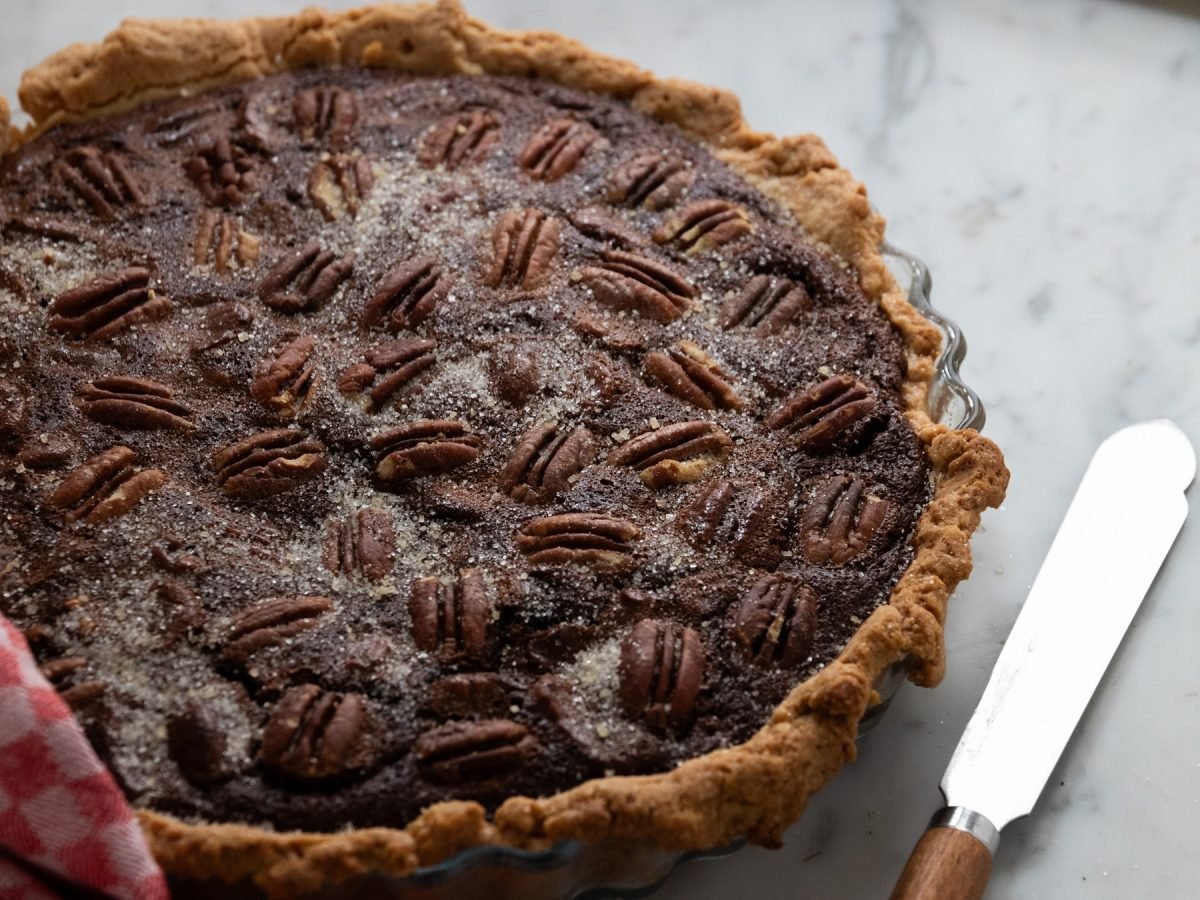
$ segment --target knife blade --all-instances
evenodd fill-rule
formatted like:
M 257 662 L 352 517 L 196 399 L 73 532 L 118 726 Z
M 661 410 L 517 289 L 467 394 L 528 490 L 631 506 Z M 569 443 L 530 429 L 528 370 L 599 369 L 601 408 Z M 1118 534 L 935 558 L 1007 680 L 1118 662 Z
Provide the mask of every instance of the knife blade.
M 1196 455 L 1186 435 L 1170 421 L 1159 420 L 1126 427 L 1106 439 L 1096 451 L 996 663 L 985 691 L 959 742 L 940 785 L 948 805 L 939 811 L 912 853 L 891 900 L 965 900 L 982 896 L 1003 826 L 1030 813 L 1128 627 L 1187 517 L 1185 490 L 1196 475 Z

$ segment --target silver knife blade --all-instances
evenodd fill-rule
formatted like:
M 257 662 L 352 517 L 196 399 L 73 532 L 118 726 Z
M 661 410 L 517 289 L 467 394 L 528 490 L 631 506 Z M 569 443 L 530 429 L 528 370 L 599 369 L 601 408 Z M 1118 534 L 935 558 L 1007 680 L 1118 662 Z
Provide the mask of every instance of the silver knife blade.
M 982 813 L 998 829 L 1031 811 L 1188 514 L 1184 492 L 1196 474 L 1196 456 L 1185 434 L 1170 421 L 1160 420 L 1127 427 L 1107 438 L 1095 453 L 1001 653 L 983 695 L 953 755 L 940 785 L 948 805 Z

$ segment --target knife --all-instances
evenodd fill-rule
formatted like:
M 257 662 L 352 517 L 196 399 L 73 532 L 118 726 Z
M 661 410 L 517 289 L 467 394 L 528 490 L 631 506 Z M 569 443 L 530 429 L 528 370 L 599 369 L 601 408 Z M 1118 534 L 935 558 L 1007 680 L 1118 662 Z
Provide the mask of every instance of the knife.
M 998 659 L 982 697 L 959 742 L 940 784 L 947 805 L 938 811 L 914 849 L 891 896 L 893 900 L 969 900 L 983 896 L 1003 826 L 1030 813 L 1189 511 L 1184 492 L 1196 474 L 1196 456 L 1186 435 L 1170 421 L 1158 420 L 1127 427 L 1108 437 L 1096 451 Z

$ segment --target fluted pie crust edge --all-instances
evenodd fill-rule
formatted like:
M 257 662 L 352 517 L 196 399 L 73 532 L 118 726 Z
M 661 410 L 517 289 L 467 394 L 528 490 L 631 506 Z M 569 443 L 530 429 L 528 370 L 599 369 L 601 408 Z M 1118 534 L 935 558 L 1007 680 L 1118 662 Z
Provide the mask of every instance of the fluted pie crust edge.
M 369 871 L 400 876 L 484 843 L 539 850 L 564 840 L 627 841 L 678 851 L 719 846 L 743 836 L 756 843 L 776 844 L 815 792 L 854 756 L 858 721 L 877 696 L 872 686 L 891 665 L 907 660 L 912 682 L 935 686 L 944 673 L 943 627 L 948 596 L 972 568 L 968 542 L 984 509 L 1001 503 L 1009 477 L 999 448 L 973 430 L 952 431 L 929 420 L 925 401 L 940 346 L 939 332 L 909 304 L 879 253 L 885 223 L 868 205 L 865 191 L 815 136 L 775 137 L 749 128 L 732 93 L 653 75 L 629 62 L 608 57 L 553 32 L 501 32 L 469 17 L 455 1 L 432 5 L 382 5 L 338 13 L 311 9 L 294 16 L 229 22 L 200 20 L 128 20 L 100 43 L 69 46 L 24 74 L 19 99 L 33 122 L 23 132 L 11 127 L 8 107 L 0 98 L 0 156 L 56 124 L 115 113 L 160 96 L 176 96 L 300 67 L 354 65 L 440 75 L 456 73 L 528 76 L 611 96 L 692 136 L 792 213 L 807 234 L 853 267 L 866 294 L 880 304 L 908 345 L 908 367 L 901 399 L 933 469 L 936 493 L 914 529 L 915 557 L 886 604 L 869 616 L 836 660 L 793 690 L 758 733 L 739 746 L 706 754 L 659 775 L 600 778 L 546 798 L 510 797 L 490 819 L 476 802 L 443 802 L 429 808 L 404 829 L 370 828 L 332 834 L 282 833 L 242 825 L 190 823 L 143 809 L 138 816 L 153 853 L 167 872 L 180 877 L 254 882 L 271 896 L 292 896 Z

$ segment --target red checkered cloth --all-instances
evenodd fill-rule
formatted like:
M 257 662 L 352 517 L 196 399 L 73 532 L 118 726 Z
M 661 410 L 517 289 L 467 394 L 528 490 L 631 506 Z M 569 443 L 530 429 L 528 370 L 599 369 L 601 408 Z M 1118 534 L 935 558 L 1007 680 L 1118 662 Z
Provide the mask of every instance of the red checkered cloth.
M 0 899 L 9 900 L 53 900 L 65 896 L 88 896 L 138 900 L 165 900 L 168 896 L 165 879 L 152 858 L 131 808 L 88 742 L 70 710 L 40 672 L 21 633 L 0 614 Z

